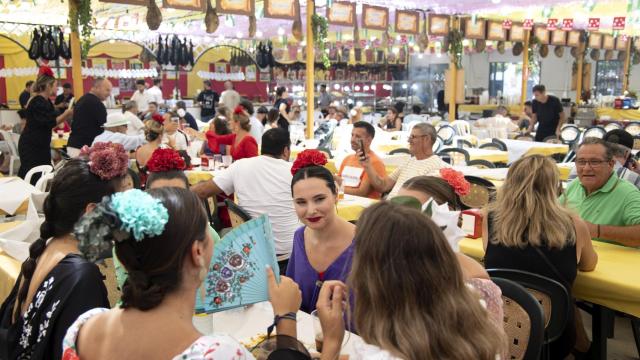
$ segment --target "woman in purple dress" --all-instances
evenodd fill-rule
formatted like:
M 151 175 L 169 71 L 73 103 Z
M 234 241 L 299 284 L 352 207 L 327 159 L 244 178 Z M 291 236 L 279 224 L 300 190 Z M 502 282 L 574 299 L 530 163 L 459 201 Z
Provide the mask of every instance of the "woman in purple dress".
M 321 286 L 324 281 L 331 280 L 345 281 L 350 272 L 354 246 L 355 226 L 339 217 L 336 208 L 338 200 L 338 191 L 331 172 L 323 166 L 327 161 L 324 154 L 315 150 L 305 150 L 299 154 L 292 168 L 293 177 L 292 182 L 292 195 L 296 212 L 300 220 L 305 226 L 295 231 L 293 248 L 286 274 L 298 284 L 302 293 L 302 301 L 301 310 L 308 312 L 315 310 Z

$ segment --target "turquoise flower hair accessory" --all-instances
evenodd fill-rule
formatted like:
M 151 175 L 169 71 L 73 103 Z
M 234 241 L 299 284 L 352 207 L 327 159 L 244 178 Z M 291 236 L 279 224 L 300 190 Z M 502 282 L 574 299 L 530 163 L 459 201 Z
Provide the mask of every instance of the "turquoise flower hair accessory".
M 163 232 L 168 219 L 168 212 L 160 200 L 154 198 L 147 193 L 136 189 L 133 189 L 122 193 L 118 193 L 110 197 L 105 196 L 94 210 L 83 215 L 74 227 L 74 234 L 79 242 L 79 249 L 89 261 L 96 262 L 110 257 L 113 243 L 127 241 L 133 237 L 136 241 L 142 241 L 145 237 L 158 236 Z
M 125 192 L 118 193 L 112 196 L 110 207 L 117 215 L 121 223 L 120 228 L 132 234 L 136 241 L 141 241 L 147 236 L 156 236 L 161 235 L 168 220 L 168 211 L 160 201 L 147 193 L 137 189 L 132 189 Z

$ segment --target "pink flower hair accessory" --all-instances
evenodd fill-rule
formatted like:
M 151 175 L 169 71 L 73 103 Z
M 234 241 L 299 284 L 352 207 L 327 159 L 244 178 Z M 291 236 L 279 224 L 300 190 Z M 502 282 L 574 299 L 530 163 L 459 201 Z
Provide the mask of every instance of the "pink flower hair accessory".
M 464 174 L 451 168 L 443 168 L 439 170 L 440 174 L 440 177 L 444 180 L 453 188 L 455 193 L 459 196 L 465 196 L 469 194 L 470 190 L 470 183 L 464 178 Z
M 124 176 L 127 172 L 129 161 L 128 155 L 122 144 L 107 142 L 109 143 L 97 142 L 92 147 L 84 146 L 81 150 L 80 156 L 86 157 L 89 161 L 90 172 L 98 176 L 103 180 L 110 180 L 117 177 Z

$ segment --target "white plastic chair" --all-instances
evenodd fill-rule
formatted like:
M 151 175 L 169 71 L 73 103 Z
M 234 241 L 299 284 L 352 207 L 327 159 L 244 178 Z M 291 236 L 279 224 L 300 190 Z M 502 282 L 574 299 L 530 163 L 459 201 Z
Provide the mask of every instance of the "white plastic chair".
M 48 184 L 49 186 L 50 181 L 54 178 L 55 174 L 54 172 L 49 172 L 51 173 L 43 174 L 38 180 L 35 185 L 36 189 L 37 189 L 42 192 L 47 192 Z
M 455 120 L 448 125 L 452 126 L 456 131 L 457 135 L 462 136 L 466 136 L 471 135 L 471 129 L 470 125 L 467 121 L 463 120 Z
M 31 179 L 35 174 L 40 173 L 42 178 L 43 177 L 48 174 L 53 172 L 53 167 L 50 165 L 39 165 L 41 166 L 37 166 L 30 169 L 25 176 L 24 181 L 30 184 L 31 183 Z
M 18 143 L 20 135 L 12 132 L 2 130 L 0 131 L 10 150 L 9 176 L 14 176 L 15 161 L 20 159 L 18 151 Z

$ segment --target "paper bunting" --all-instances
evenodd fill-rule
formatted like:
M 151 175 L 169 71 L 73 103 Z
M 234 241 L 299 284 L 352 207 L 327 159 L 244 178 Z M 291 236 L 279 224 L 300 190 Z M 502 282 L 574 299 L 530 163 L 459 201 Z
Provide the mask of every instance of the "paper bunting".
M 627 18 L 623 17 L 614 17 L 613 24 L 613 30 L 624 30 L 626 21 L 624 20 Z
M 556 30 L 557 28 L 558 19 L 552 18 L 550 19 L 548 19 L 547 26 L 547 30 L 552 31 Z
M 600 24 L 600 18 L 589 18 L 588 25 L 588 30 L 592 31 L 596 31 L 599 30 Z
M 511 29 L 514 21 L 507 19 L 505 20 L 504 20 L 502 25 L 503 27 L 503 29 Z
M 221 81 L 245 81 L 245 75 L 243 72 L 233 73 L 226 73 L 212 72 L 198 71 L 196 75 L 202 79 Z
M 573 29 L 574 24 L 574 20 L 570 18 L 564 18 L 562 24 L 562 30 L 569 31 Z
M 533 27 L 534 23 L 533 19 L 525 19 L 523 23 L 523 28 L 526 30 L 531 30 Z

